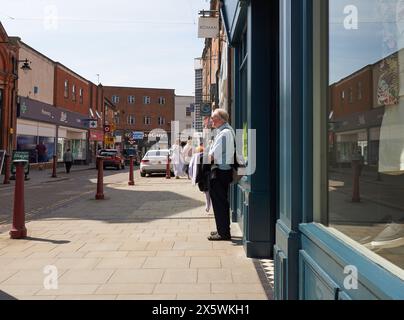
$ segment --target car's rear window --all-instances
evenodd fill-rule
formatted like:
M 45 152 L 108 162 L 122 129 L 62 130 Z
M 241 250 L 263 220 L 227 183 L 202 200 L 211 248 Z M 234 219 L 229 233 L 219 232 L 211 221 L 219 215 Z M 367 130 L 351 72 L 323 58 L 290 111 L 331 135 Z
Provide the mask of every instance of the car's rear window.
M 104 151 L 99 153 L 101 154 L 100 155 L 104 157 L 109 157 L 116 156 L 117 154 L 117 152 L 109 151 L 108 152 Z
M 168 151 L 163 151 L 159 150 L 161 151 L 148 151 L 146 155 L 147 157 L 164 156 L 166 157 L 169 153 Z

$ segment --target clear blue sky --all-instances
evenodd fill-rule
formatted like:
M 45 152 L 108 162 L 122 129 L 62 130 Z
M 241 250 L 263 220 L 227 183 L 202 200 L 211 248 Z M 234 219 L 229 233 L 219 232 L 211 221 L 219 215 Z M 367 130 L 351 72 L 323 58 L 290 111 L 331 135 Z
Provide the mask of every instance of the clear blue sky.
M 14 0 L 12 1 L 3 1 L 0 10 L 0 20 L 10 36 L 19 36 L 26 43 L 55 61 L 59 61 L 91 81 L 97 84 L 97 73 L 104 85 L 168 88 L 176 89 L 176 95 L 194 95 L 194 59 L 202 54 L 204 41 L 197 38 L 197 26 L 198 10 L 209 8 L 209 0 L 109 0 Z

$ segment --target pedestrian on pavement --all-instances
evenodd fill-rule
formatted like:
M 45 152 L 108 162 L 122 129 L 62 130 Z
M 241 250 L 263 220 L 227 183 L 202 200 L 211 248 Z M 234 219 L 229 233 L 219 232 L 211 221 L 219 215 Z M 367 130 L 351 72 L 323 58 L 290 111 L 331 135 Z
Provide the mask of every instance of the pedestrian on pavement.
M 180 176 L 184 176 L 183 175 L 184 162 L 182 154 L 182 149 L 180 145 L 180 139 L 177 139 L 174 145 L 172 145 L 170 152 L 174 170 L 174 172 L 176 179 L 180 179 Z
M 213 207 L 217 231 L 211 233 L 207 240 L 214 241 L 231 240 L 230 225 L 229 187 L 233 179 L 232 169 L 232 165 L 234 161 L 235 147 L 235 143 L 234 139 L 235 135 L 233 128 L 228 124 L 229 116 L 226 110 L 222 109 L 216 109 L 212 114 L 211 118 L 213 127 L 216 129 L 216 135 L 208 153 L 209 157 L 209 162 L 212 163 L 209 187 L 209 192 Z
M 65 153 L 64 152 L 63 158 L 64 164 L 65 162 L 66 173 L 69 174 L 73 163 L 73 156 L 71 151 L 69 147 Z
M 36 146 L 36 148 L 38 156 L 38 162 L 41 163 L 46 162 L 47 160 L 47 149 L 45 145 L 44 145 L 42 141 Z
M 193 138 L 189 137 L 187 142 L 184 148 L 182 153 L 184 161 L 184 170 L 187 175 L 188 179 L 190 179 L 189 170 L 189 165 L 192 158 L 193 152 L 192 139 Z

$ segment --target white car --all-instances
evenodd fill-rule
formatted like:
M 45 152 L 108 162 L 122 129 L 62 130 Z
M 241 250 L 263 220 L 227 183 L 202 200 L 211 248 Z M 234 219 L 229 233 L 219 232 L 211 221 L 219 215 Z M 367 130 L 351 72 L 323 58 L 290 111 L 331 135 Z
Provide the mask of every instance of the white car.
M 167 159 L 171 152 L 167 149 L 161 150 L 149 150 L 145 155 L 141 161 L 140 166 L 140 171 L 141 177 L 145 177 L 147 173 L 150 175 L 154 173 L 166 173 Z M 171 176 L 173 176 L 173 165 L 171 162 L 170 167 Z

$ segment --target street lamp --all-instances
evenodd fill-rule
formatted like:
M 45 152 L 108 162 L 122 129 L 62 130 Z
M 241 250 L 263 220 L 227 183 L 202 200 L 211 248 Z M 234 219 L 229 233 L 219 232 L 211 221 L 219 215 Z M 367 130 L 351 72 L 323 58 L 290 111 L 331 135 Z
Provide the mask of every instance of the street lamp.
M 23 63 L 22 67 L 21 68 L 24 72 L 26 75 L 28 72 L 28 71 L 32 70 L 30 66 L 31 62 L 26 58 L 25 60 L 18 60 L 17 63 Z

